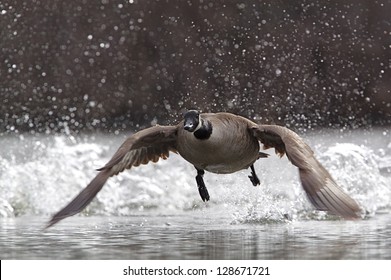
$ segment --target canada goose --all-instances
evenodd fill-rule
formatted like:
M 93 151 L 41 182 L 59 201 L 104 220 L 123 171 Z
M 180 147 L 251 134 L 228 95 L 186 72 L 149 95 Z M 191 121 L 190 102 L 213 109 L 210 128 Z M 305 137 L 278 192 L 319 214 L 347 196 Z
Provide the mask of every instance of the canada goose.
M 88 205 L 101 189 L 109 177 L 116 175 L 126 169 L 150 162 L 157 162 L 160 158 L 167 159 L 170 152 L 178 153 L 186 160 L 195 166 L 197 171 L 196 180 L 200 196 L 204 202 L 210 199 L 209 195 L 203 179 L 204 170 L 215 173 L 223 174 L 232 173 L 244 169 L 251 168 L 250 180 L 254 186 L 260 184 L 253 165 L 255 161 L 268 155 L 259 151 L 262 142 L 264 149 L 275 148 L 276 153 L 283 157 L 285 153 L 292 164 L 299 168 L 299 173 L 302 185 L 310 201 L 316 209 L 326 211 L 347 219 L 355 219 L 360 217 L 360 209 L 357 203 L 339 187 L 325 168 L 319 163 L 310 147 L 294 132 L 284 127 L 275 125 L 259 125 L 243 117 L 228 113 L 200 113 L 194 109 L 184 113 L 184 120 L 174 126 L 155 126 L 140 131 L 127 138 L 107 164 L 98 170 L 99 172 L 93 180 L 66 206 L 52 217 L 47 226 L 51 226 L 63 219 L 81 211 Z

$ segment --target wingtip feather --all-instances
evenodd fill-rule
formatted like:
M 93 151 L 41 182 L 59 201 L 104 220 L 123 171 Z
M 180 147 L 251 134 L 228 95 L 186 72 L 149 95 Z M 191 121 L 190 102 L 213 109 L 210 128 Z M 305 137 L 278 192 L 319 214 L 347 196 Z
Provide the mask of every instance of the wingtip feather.
M 93 180 L 68 204 L 62 209 L 54 215 L 52 217 L 47 224 L 45 228 L 46 230 L 60 221 L 66 218 L 74 215 L 82 211 L 93 199 L 102 188 L 105 183 L 109 177 L 110 174 L 108 170 L 100 171 Z
M 328 173 L 322 173 L 320 174 L 314 170 L 300 170 L 300 176 L 303 187 L 309 199 L 316 209 L 322 211 L 327 211 L 332 214 L 339 216 L 345 219 L 352 220 L 359 219 L 361 216 L 361 209 L 357 202 L 342 190 L 333 180 Z

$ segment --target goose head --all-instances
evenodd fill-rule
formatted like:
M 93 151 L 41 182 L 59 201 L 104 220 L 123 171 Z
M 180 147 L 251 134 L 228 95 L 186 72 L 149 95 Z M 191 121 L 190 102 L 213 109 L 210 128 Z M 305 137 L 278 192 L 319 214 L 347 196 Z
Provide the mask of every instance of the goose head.
M 186 131 L 193 132 L 199 129 L 202 125 L 201 117 L 199 112 L 195 110 L 188 110 L 184 115 L 184 128 Z

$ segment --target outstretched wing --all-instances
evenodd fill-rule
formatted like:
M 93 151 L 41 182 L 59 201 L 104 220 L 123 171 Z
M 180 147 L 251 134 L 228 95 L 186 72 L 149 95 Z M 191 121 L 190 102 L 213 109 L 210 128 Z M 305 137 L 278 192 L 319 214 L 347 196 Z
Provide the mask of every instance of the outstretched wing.
M 311 148 L 295 133 L 287 128 L 275 125 L 259 125 L 252 128 L 255 137 L 263 144 L 265 149 L 270 148 L 275 148 L 276 152 L 282 157 L 285 153 L 292 164 L 299 168 L 299 173 L 302 185 L 309 199 L 318 210 L 324 210 L 343 217 L 347 219 L 352 219 L 359 218 L 360 209 L 357 203 L 339 187 L 328 172 L 315 157 Z
M 52 226 L 56 223 L 65 218 L 76 214 L 83 210 L 92 200 L 102 188 L 105 183 L 110 176 L 116 175 L 126 169 L 142 164 L 146 164 L 151 161 L 156 163 L 160 158 L 167 159 L 170 151 L 176 153 L 177 126 L 155 126 L 140 131 L 127 138 L 110 160 L 106 165 L 98 170 L 99 172 L 93 180 L 66 206 L 52 217 L 46 228 Z

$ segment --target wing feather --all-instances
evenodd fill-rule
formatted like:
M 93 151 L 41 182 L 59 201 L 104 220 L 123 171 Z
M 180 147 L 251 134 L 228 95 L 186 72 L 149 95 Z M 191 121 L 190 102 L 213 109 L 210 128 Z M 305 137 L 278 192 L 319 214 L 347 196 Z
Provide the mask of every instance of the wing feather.
M 281 156 L 286 154 L 291 163 L 299 168 L 299 173 L 302 185 L 310 201 L 318 210 L 327 211 L 333 214 L 338 215 L 347 219 L 355 219 L 360 217 L 360 208 L 356 201 L 343 191 L 337 184 L 329 173 L 315 157 L 311 148 L 294 132 L 284 127 L 273 125 L 259 125 L 252 127 L 254 135 L 260 142 L 264 144 L 264 148 L 275 148 L 276 152 Z
M 116 175 L 121 172 L 134 166 L 138 166 L 142 164 L 146 164 L 151 161 L 156 163 L 160 158 L 167 159 L 170 152 L 176 152 L 177 126 L 155 126 L 140 131 L 127 138 L 110 160 L 106 165 L 98 170 L 99 172 L 93 180 L 67 205 L 52 217 L 48 223 L 46 228 L 50 227 L 65 218 L 76 214 L 83 210 L 89 204 L 102 188 L 109 177 Z

